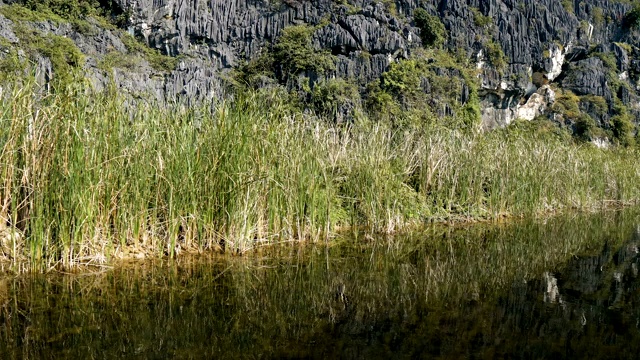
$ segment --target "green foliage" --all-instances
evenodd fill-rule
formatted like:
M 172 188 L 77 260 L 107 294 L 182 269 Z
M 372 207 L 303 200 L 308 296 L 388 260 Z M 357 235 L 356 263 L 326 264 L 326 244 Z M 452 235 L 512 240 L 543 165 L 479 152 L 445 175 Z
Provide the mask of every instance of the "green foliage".
M 602 60 L 603 63 L 606 68 L 609 69 L 613 70 L 617 69 L 617 62 L 615 56 L 612 52 L 597 52 L 593 54 L 595 56 Z
M 574 122 L 580 118 L 581 112 L 579 106 L 580 98 L 569 90 L 561 90 L 556 93 L 556 101 L 552 107 L 552 111 L 561 114 L 564 118 Z
M 446 41 L 447 33 L 444 25 L 441 21 L 439 17 L 431 15 L 425 10 L 421 8 L 419 8 L 414 11 L 414 21 L 417 27 L 421 30 L 420 35 L 424 47 L 440 47 Z
M 360 96 L 357 86 L 342 79 L 330 79 L 316 83 L 311 93 L 311 103 L 316 114 L 322 118 L 328 119 L 332 119 L 337 122 L 345 121 L 341 118 L 344 114 L 348 117 L 352 117 L 354 113 L 360 106 Z M 348 112 L 345 114 L 342 112 Z
M 561 4 L 566 11 L 570 13 L 574 13 L 574 4 L 573 0 L 561 0 Z
M 607 134 L 602 128 L 598 127 L 596 121 L 589 114 L 582 111 L 580 105 L 588 104 L 590 108 L 589 112 L 593 112 L 595 116 L 603 116 L 609 112 L 609 106 L 606 100 L 600 96 L 588 95 L 579 97 L 569 90 L 562 90 L 556 89 L 556 100 L 551 109 L 556 114 L 562 115 L 564 125 L 572 127 L 575 138 L 580 141 L 589 141 L 599 137 L 610 137 L 612 134 Z M 625 111 L 625 109 L 620 109 L 620 111 Z
M 580 102 L 590 104 L 595 111 L 597 115 L 602 116 L 608 112 L 609 108 L 608 104 L 605 98 L 601 96 L 590 95 L 580 96 Z
M 109 71 L 115 68 L 130 70 L 134 69 L 139 65 L 142 58 L 137 55 L 126 54 L 116 51 L 112 51 L 105 55 L 98 64 L 99 68 L 104 71 Z
M 14 25 L 14 33 L 20 39 L 21 49 L 25 51 L 28 56 L 32 58 L 38 54 L 50 59 L 54 73 L 54 84 L 63 85 L 68 83 L 74 79 L 77 74 L 77 71 L 83 67 L 85 59 L 82 53 L 71 39 L 61 36 L 50 34 L 43 34 L 36 30 L 21 24 Z
M 72 25 L 73 25 L 74 30 L 85 36 L 89 37 L 94 36 L 98 34 L 99 30 L 96 26 L 92 25 L 89 21 L 82 19 L 78 19 L 73 21 Z
M 581 20 L 579 24 L 579 29 L 583 36 L 587 36 L 589 31 L 590 25 L 590 23 L 589 22 L 585 20 Z
M 76 69 L 80 69 L 84 65 L 85 59 L 82 53 L 71 39 L 65 37 L 49 34 L 40 41 L 35 41 L 33 45 L 37 51 L 51 60 L 55 71 L 57 71 L 58 80 L 64 82 L 67 80 L 72 80 L 71 76 L 73 71 Z
M 99 1 L 95 0 L 18 0 L 17 3 L 22 5 L 29 9 L 39 13 L 51 13 L 65 19 L 78 19 L 97 14 L 97 9 L 99 9 L 100 5 Z
M 257 88 L 263 83 L 265 79 L 275 78 L 273 56 L 267 52 L 263 52 L 263 53 L 238 67 L 234 70 L 232 78 L 236 84 L 242 87 Z
M 613 135 L 620 145 L 627 147 L 631 147 L 635 144 L 635 140 L 634 136 L 635 126 L 631 120 L 630 116 L 626 114 L 622 115 L 617 115 L 611 118 L 611 122 Z
M 67 38 L 54 35 L 44 35 L 20 22 L 27 21 L 38 21 L 71 22 L 76 30 L 86 36 L 91 36 L 95 34 L 96 28 L 84 19 L 90 16 L 97 17 L 103 26 L 109 27 L 105 20 L 99 17 L 103 12 L 111 10 L 113 4 L 102 8 L 100 2 L 93 0 L 49 0 L 45 1 L 21 0 L 14 4 L 0 7 L 0 13 L 17 23 L 14 30 L 21 41 L 17 46 L 31 56 L 37 53 L 51 59 L 56 75 L 56 81 L 69 80 L 69 75 L 72 69 L 80 68 L 84 62 L 84 57 L 72 40 Z M 140 57 L 145 58 L 154 69 L 161 71 L 172 71 L 180 59 L 163 55 L 158 51 L 147 47 L 128 34 L 122 33 L 121 38 L 130 54 L 119 54 L 112 52 L 106 55 L 99 63 L 99 67 L 105 70 L 114 67 L 133 69 L 139 62 Z
M 0 81 L 6 81 L 18 77 L 23 76 L 26 69 L 27 69 L 27 65 L 23 59 L 19 55 L 17 49 L 11 46 L 7 47 L 2 46 L 2 51 L 4 52 L 4 56 L 0 60 Z
M 312 84 L 306 74 L 308 72 L 321 75 L 335 68 L 335 57 L 326 51 L 318 51 L 313 48 L 312 37 L 315 28 L 305 25 L 286 27 L 271 49 L 237 68 L 232 75 L 232 81 L 238 88 L 258 88 L 270 83 L 274 86 L 277 82 L 292 90 L 289 100 L 298 107 L 312 107 L 317 114 L 328 117 L 334 120 L 342 115 L 345 106 L 352 110 L 359 97 L 358 91 L 344 80 L 334 80 Z M 348 105 L 348 96 L 352 97 L 353 104 Z
M 178 57 L 174 57 L 163 55 L 159 50 L 150 48 L 140 42 L 128 33 L 124 33 L 121 37 L 123 43 L 131 55 L 135 55 L 136 54 L 141 56 L 148 61 L 151 67 L 159 71 L 171 71 L 175 69 L 180 59 Z
M 584 141 L 588 141 L 593 140 L 597 126 L 593 118 L 592 118 L 586 114 L 581 114 L 575 122 L 574 134 L 579 140 Z
M 481 113 L 480 102 L 478 97 L 477 84 L 472 82 L 467 79 L 466 83 L 470 88 L 470 97 L 466 104 L 464 104 L 463 108 L 460 115 L 462 127 L 460 128 L 467 129 L 472 129 L 479 124 L 481 117 Z
M 235 70 L 232 77 L 235 84 L 243 87 L 256 88 L 270 82 L 274 77 L 280 83 L 290 88 L 295 87 L 302 92 L 301 97 L 311 96 L 311 88 L 308 83 L 304 84 L 299 82 L 296 77 L 306 72 L 312 72 L 319 76 L 335 68 L 335 57 L 326 51 L 318 51 L 313 48 L 312 37 L 315 28 L 305 25 L 286 27 L 271 49 L 252 59 Z M 301 99 L 304 103 L 307 99 Z
M 594 7 L 591 14 L 594 25 L 599 26 L 600 26 L 604 25 L 605 19 L 603 10 L 599 7 Z
M 272 50 L 274 65 L 277 70 L 280 80 L 286 82 L 293 77 L 305 71 L 311 71 L 320 74 L 335 68 L 334 58 L 328 51 L 318 51 L 313 48 L 312 39 L 312 35 L 315 29 L 306 25 L 300 25 L 284 28 Z
M 625 42 L 615 42 L 613 43 L 619 46 L 623 49 L 629 54 L 632 54 L 633 50 L 633 46 Z
M 627 147 L 633 146 L 635 142 L 634 134 L 635 130 L 635 126 L 632 121 L 632 117 L 628 110 L 627 106 L 623 104 L 621 100 L 616 97 L 614 100 L 613 110 L 616 115 L 611 118 L 611 129 L 615 140 L 621 145 Z
M 502 73 L 505 69 L 508 63 L 508 59 L 504 53 L 500 44 L 494 41 L 490 41 L 485 44 L 487 58 L 490 64 L 497 70 Z
M 630 11 L 625 14 L 623 21 L 623 25 L 629 29 L 636 29 L 640 27 L 640 5 L 635 5 Z
M 511 136 L 529 136 L 541 141 L 548 141 L 552 142 L 559 141 L 567 143 L 571 141 L 571 136 L 568 130 L 560 126 L 556 123 L 542 116 L 531 120 L 526 120 L 518 119 L 512 123 L 502 131 L 506 132 Z
M 2 215 L 20 235 L 20 250 L 47 269 L 57 262 L 69 267 L 91 256 L 109 257 L 117 249 L 143 249 L 155 254 L 172 253 L 177 245 L 193 249 L 219 248 L 238 253 L 271 242 L 328 238 L 344 226 L 362 226 L 368 231 L 392 232 L 424 221 L 468 218 L 497 218 L 505 214 L 518 215 L 578 206 L 589 208 L 611 198 L 622 203 L 639 199 L 640 164 L 635 151 L 622 149 L 613 153 L 574 145 L 555 136 L 543 135 L 548 124 L 518 123 L 513 128 L 481 134 L 419 121 L 405 121 L 403 128 L 390 121 L 368 121 L 365 117 L 347 127 L 317 120 L 291 108 L 288 98 L 273 90 L 236 93 L 230 100 L 202 108 L 163 108 L 142 102 L 126 107 L 113 89 L 101 94 L 88 94 L 83 86 L 54 93 L 40 101 L 33 80 L 24 79 L 17 83 L 2 84 L 9 98 L 0 104 L 0 176 L 3 180 L 0 196 L 11 204 Z M 317 89 L 318 108 L 330 113 L 334 105 L 355 91 L 350 85 L 337 81 L 324 83 Z M 38 109 L 36 136 L 33 136 L 33 109 Z
M 376 114 L 371 117 L 376 117 L 382 120 L 388 121 L 392 118 L 400 114 L 401 112 L 400 106 L 393 95 L 382 89 L 380 85 L 380 80 L 376 80 L 369 84 L 367 88 L 367 92 L 368 94 L 366 102 L 366 108 L 370 114 Z
M 549 84 L 549 81 L 546 75 L 540 72 L 534 72 L 531 77 L 531 82 L 537 87 L 541 87 L 541 86 Z
M 91 36 L 95 35 L 95 27 L 86 20 L 90 17 L 99 23 L 102 28 L 115 30 L 117 26 L 124 27 L 128 21 L 129 12 L 122 12 L 118 6 L 114 4 L 113 0 L 104 0 L 101 2 L 94 0 L 49 0 L 45 1 L 33 0 L 20 0 L 5 6 L 0 6 L 0 13 L 14 22 L 29 21 L 35 22 L 50 21 L 57 23 L 63 23 L 68 22 L 72 24 L 77 31 L 87 36 Z
M 387 11 L 394 17 L 398 17 L 398 12 L 395 0 L 381 0 L 383 4 L 384 4 Z
M 491 17 L 490 16 L 486 16 L 481 13 L 479 9 L 472 7 L 471 6 L 471 10 L 473 15 L 474 22 L 476 26 L 484 28 L 493 25 L 493 21 Z
M 404 60 L 391 64 L 388 71 L 382 74 L 380 85 L 383 90 L 396 96 L 401 98 L 410 99 L 414 98 L 417 94 L 421 92 L 421 75 L 425 74 L 424 64 L 418 60 L 412 59 Z
M 411 59 L 401 60 L 390 65 L 389 70 L 382 75 L 379 82 L 372 83 L 368 89 L 367 107 L 370 111 L 372 118 L 381 115 L 385 117 L 394 117 L 396 122 L 401 123 L 409 119 L 417 120 L 428 123 L 436 122 L 444 126 L 448 126 L 453 128 L 472 129 L 479 123 L 480 115 L 479 100 L 477 94 L 477 75 L 473 67 L 456 58 L 446 51 L 440 50 L 429 50 L 422 53 L 418 52 Z M 461 96 L 464 92 L 468 92 L 468 98 L 462 101 Z M 441 115 L 437 118 L 434 114 Z
M 37 11 L 14 3 L 12 4 L 0 6 L 0 14 L 11 20 L 15 22 L 26 21 L 38 22 L 41 21 L 53 21 L 57 23 L 64 22 L 63 18 L 50 11 Z

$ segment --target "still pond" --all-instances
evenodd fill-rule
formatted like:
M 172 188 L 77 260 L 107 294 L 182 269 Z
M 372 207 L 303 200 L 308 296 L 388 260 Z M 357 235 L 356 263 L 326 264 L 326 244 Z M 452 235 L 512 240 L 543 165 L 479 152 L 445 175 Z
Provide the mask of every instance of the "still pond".
M 45 275 L 0 275 L 0 359 L 81 359 L 331 358 L 363 359 L 412 358 L 482 359 L 505 358 L 636 358 L 640 352 L 640 211 L 635 209 L 592 215 L 566 215 L 544 220 L 518 220 L 505 224 L 456 227 L 434 226 L 409 235 L 373 237 L 349 235 L 326 244 L 269 246 L 244 256 L 193 257 L 170 261 L 123 264 L 111 269 L 92 268 L 75 274 L 50 273 Z

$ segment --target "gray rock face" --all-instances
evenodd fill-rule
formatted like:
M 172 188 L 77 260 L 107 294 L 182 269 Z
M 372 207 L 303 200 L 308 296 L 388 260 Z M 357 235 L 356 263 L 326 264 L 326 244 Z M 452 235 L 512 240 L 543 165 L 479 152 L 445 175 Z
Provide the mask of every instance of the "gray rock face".
M 587 94 L 602 96 L 609 100 L 615 95 L 610 88 L 602 62 L 589 54 L 593 44 L 599 44 L 615 54 L 618 72 L 625 73 L 634 90 L 640 70 L 640 62 L 622 46 L 613 42 L 639 44 L 640 34 L 623 30 L 621 22 L 631 5 L 620 2 L 597 0 L 573 1 L 573 9 L 565 9 L 560 0 L 344 0 L 113 0 L 117 5 L 130 14 L 130 27 L 126 30 L 140 37 L 151 47 L 171 56 L 183 56 L 179 66 L 169 73 L 159 73 L 144 63 L 134 71 L 115 70 L 113 74 L 103 74 L 95 69 L 99 58 L 110 51 L 126 52 L 125 46 L 111 31 L 102 29 L 92 36 L 85 36 L 76 32 L 69 26 L 48 24 L 44 30 L 71 38 L 90 59 L 87 72 L 92 73 L 98 88 L 106 83 L 107 77 L 112 76 L 120 87 L 132 93 L 147 93 L 159 101 L 196 101 L 220 96 L 225 72 L 255 57 L 277 39 L 282 29 L 292 25 L 307 24 L 315 27 L 313 41 L 315 48 L 329 50 L 337 57 L 336 71 L 326 76 L 353 79 L 362 87 L 379 77 L 393 62 L 409 57 L 421 46 L 420 31 L 413 22 L 413 11 L 419 7 L 440 18 L 447 31 L 446 47 L 452 52 L 470 59 L 470 65 L 480 69 L 480 97 L 485 127 L 503 126 L 518 114 L 517 105 L 525 102 L 544 84 L 532 78 L 535 73 L 580 95 Z M 504 54 L 507 63 L 503 69 L 496 69 L 488 53 L 489 43 L 497 44 Z M 17 40 L 7 19 L 0 17 L 0 36 L 11 42 Z M 633 91 L 626 97 L 635 102 L 637 94 Z
M 603 62 L 598 58 L 592 57 L 587 59 L 571 64 L 571 68 L 567 71 L 567 75 L 562 82 L 563 88 L 570 90 L 579 95 L 592 95 L 601 96 L 610 101 L 612 96 L 607 83 L 607 79 Z
M 627 51 L 619 44 L 614 43 L 612 46 L 613 47 L 613 51 L 616 57 L 617 65 L 619 71 L 621 72 L 625 72 L 629 70 L 629 62 L 630 60 Z
M 358 1 L 349 6 L 338 6 L 332 1 L 281 1 L 215 0 L 205 3 L 198 1 L 187 1 L 117 0 L 122 9 L 132 9 L 131 30 L 145 38 L 149 46 L 160 50 L 169 55 L 185 55 L 211 61 L 215 70 L 229 69 L 258 55 L 263 48 L 274 41 L 285 27 L 302 24 L 316 25 L 328 21 L 327 25 L 318 29 L 313 37 L 317 49 L 328 49 L 338 57 L 336 76 L 358 79 L 363 84 L 380 76 L 387 68 L 390 62 L 399 57 L 406 57 L 412 46 L 419 46 L 419 38 L 408 24 L 391 15 L 383 3 L 372 1 Z
M 11 43 L 17 43 L 19 40 L 15 34 L 12 29 L 13 25 L 13 22 L 5 18 L 4 16 L 0 15 L 0 37 L 4 38 L 7 41 Z
M 349 1 L 347 5 L 337 5 L 331 0 L 314 1 L 294 0 L 279 1 L 235 0 L 188 1 L 166 0 L 115 0 L 121 7 L 132 11 L 132 30 L 147 39 L 149 45 L 171 55 L 183 54 L 210 60 L 214 67 L 211 71 L 227 69 L 257 55 L 263 47 L 273 42 L 284 27 L 303 23 L 314 25 L 326 23 L 315 32 L 315 46 L 319 49 L 329 49 L 338 59 L 335 76 L 353 78 L 363 85 L 380 76 L 394 60 L 407 57 L 420 45 L 419 30 L 412 26 L 411 16 L 419 4 L 442 19 L 450 38 L 445 46 L 454 51 L 462 51 L 472 59 L 480 54 L 487 39 L 497 41 L 508 60 L 507 69 L 501 73 L 485 65 L 482 72 L 483 103 L 499 110 L 514 109 L 513 104 L 519 101 L 494 101 L 505 98 L 504 91 L 509 90 L 508 98 L 519 98 L 532 93 L 536 88 L 530 80 L 532 72 L 543 72 L 551 81 L 562 72 L 565 54 L 573 47 L 596 42 L 610 44 L 619 34 L 619 29 L 609 23 L 593 26 L 595 9 L 600 9 L 603 17 L 620 20 L 629 9 L 629 5 L 600 0 L 581 1 L 571 12 L 564 8 L 559 0 L 447 0 L 431 1 L 397 0 L 391 8 L 380 1 L 366 0 Z M 572 66 L 572 73 L 561 83 L 582 94 L 595 94 L 609 99 L 611 95 L 602 71 L 597 72 L 595 59 Z M 616 48 L 622 72 L 629 62 L 620 50 Z M 490 25 L 476 25 L 479 15 L 490 17 Z M 190 85 L 199 89 L 207 89 L 202 85 Z M 492 115 L 484 118 L 489 122 Z

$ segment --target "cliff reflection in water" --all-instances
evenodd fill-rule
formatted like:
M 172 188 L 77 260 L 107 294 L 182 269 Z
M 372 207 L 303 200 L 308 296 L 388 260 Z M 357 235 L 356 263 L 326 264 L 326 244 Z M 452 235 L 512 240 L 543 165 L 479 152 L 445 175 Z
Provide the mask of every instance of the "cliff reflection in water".
M 542 223 L 530 221 L 498 226 L 476 226 L 455 230 L 439 227 L 401 238 L 381 238 L 373 241 L 345 239 L 332 246 L 285 246 L 240 258 L 184 260 L 180 262 L 125 266 L 97 274 L 6 277 L 0 279 L 0 353 L 5 358 L 110 358 L 135 357 L 150 358 L 263 357 L 374 358 L 404 357 L 491 358 L 500 357 L 635 358 L 640 348 L 640 282 L 638 275 L 640 234 L 637 210 L 598 215 L 562 217 Z

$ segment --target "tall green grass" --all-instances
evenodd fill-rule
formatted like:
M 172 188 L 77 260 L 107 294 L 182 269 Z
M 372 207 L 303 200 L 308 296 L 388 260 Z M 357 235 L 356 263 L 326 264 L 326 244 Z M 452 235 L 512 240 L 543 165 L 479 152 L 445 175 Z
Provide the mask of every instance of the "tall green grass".
M 28 82 L 6 88 L 5 100 L 0 105 L 0 231 L 0 255 L 15 261 L 29 260 L 35 266 L 69 265 L 105 261 L 114 256 L 131 257 L 153 253 L 173 256 L 182 249 L 219 249 L 239 253 L 263 244 L 300 239 L 325 240 L 341 228 L 355 226 L 374 231 L 391 232 L 426 221 L 462 218 L 473 219 L 546 212 L 569 207 L 590 208 L 631 202 L 640 198 L 640 168 L 635 151 L 623 149 L 601 150 L 591 146 L 578 146 L 560 138 L 516 129 L 479 133 L 405 121 L 403 126 L 361 118 L 349 125 L 337 125 L 309 117 L 292 107 L 281 93 L 243 92 L 219 103 L 198 107 L 175 106 L 161 107 L 141 101 L 126 106 L 114 90 L 89 95 L 81 89 L 69 89 L 42 97 L 34 84 Z

